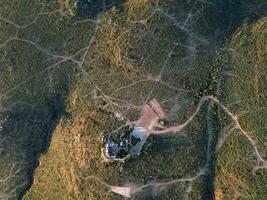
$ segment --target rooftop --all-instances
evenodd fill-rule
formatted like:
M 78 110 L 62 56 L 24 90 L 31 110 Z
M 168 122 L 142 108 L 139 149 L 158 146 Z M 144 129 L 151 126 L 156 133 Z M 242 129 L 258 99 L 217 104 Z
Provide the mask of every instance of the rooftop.
M 129 134 L 128 132 L 128 134 L 124 132 L 117 135 L 116 134 L 117 138 L 113 137 L 112 138 L 112 134 L 109 134 L 104 137 L 104 147 L 102 150 L 102 157 L 107 161 L 112 161 L 119 160 L 123 161 L 128 158 L 132 156 L 136 156 L 140 155 L 141 150 L 146 140 L 149 135 L 148 131 L 143 127 L 139 127 L 135 126 Z

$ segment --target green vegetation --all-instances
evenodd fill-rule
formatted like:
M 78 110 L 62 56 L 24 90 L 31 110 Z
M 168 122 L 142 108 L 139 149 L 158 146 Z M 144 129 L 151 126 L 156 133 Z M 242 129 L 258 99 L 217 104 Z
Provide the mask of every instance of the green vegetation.
M 266 39 L 267 18 L 265 17 L 253 24 L 246 23 L 237 31 L 229 42 L 229 48 L 233 49 L 233 54 L 231 64 L 232 68 L 229 76 L 223 84 L 223 93 L 225 104 L 230 109 L 236 113 L 239 113 L 239 120 L 241 125 L 255 142 L 255 144 L 262 157 L 266 159 L 267 152 L 266 143 L 266 118 L 266 93 L 267 89 L 265 84 L 267 79 L 266 62 L 267 51 L 266 50 Z M 236 197 L 240 198 L 259 199 L 266 199 L 266 182 L 267 178 L 266 169 L 257 169 L 263 165 L 254 154 L 254 150 L 252 144 L 237 130 L 233 130 L 231 134 L 225 141 L 224 145 L 217 155 L 218 161 L 216 168 L 216 190 L 221 192 L 222 199 L 232 199 Z M 221 134 L 228 134 L 226 131 Z
M 266 52 L 267 22 L 266 15 L 267 5 L 264 0 L 212 1 L 143 0 L 111 1 L 38 0 L 30 3 L 26 0 L 13 1 L 1 0 L 0 5 L 0 194 L 0 199 L 52 200 L 57 199 L 122 199 L 121 196 L 109 192 L 108 185 L 121 186 L 133 185 L 140 186 L 153 183 L 182 180 L 172 184 L 156 187 L 150 185 L 135 195 L 135 199 L 243 199 L 267 199 L 266 193 L 267 176 L 266 167 L 255 151 L 266 161 L 267 155 L 266 139 L 267 135 L 266 119 L 267 89 Z M 167 126 L 183 124 L 193 115 L 192 119 L 178 134 L 151 135 L 147 141 L 140 156 L 123 163 L 104 163 L 100 157 L 103 135 L 123 125 L 116 117 L 120 113 L 127 122 L 138 120 L 143 104 L 151 97 L 157 98 L 167 115 Z M 215 97 L 202 102 L 205 95 Z M 236 125 L 235 114 L 242 129 Z

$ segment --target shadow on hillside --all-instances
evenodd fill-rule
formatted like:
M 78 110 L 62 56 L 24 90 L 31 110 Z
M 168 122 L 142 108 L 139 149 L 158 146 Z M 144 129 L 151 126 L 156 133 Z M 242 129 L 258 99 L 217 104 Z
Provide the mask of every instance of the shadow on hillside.
M 0 131 L 0 163 L 4 161 L 5 165 L 1 168 L 3 171 L 11 169 L 7 166 L 15 166 L 14 170 L 9 172 L 12 176 L 9 181 L 10 186 L 6 188 L 7 191 L 13 191 L 16 187 L 16 194 L 13 194 L 13 198 L 6 198 L 9 199 L 22 199 L 23 195 L 31 185 L 33 181 L 33 176 L 35 168 L 39 165 L 39 157 L 48 150 L 51 140 L 52 134 L 65 110 L 65 97 L 56 95 L 51 99 L 49 99 L 37 108 L 33 108 L 30 104 L 26 105 L 22 103 L 15 106 L 5 112 L 0 113 L 5 119 L 4 123 L 2 125 L 2 131 Z M 67 93 L 62 87 L 62 91 Z M 42 102 L 42 99 L 38 100 Z M 5 190 L 3 191 L 5 195 Z
M 68 71 L 64 69 L 58 73 L 57 79 L 54 79 L 51 85 L 55 84 L 51 90 L 50 84 L 38 82 L 38 84 L 31 82 L 20 91 L 17 91 L 9 96 L 5 106 L 7 110 L 3 112 L 0 109 L 0 120 L 4 117 L 4 122 L 1 126 L 0 133 L 0 166 L 3 161 L 6 165 L 0 172 L 0 179 L 2 172 L 8 171 L 11 165 L 15 164 L 15 169 L 18 170 L 15 178 L 15 171 L 10 171 L 12 178 L 10 178 L 10 182 L 4 191 L 2 191 L 2 184 L 0 181 L 0 195 L 8 193 L 11 191 L 15 191 L 14 196 L 10 199 L 22 199 L 24 195 L 31 186 L 33 182 L 34 171 L 38 167 L 40 156 L 48 151 L 51 141 L 52 135 L 60 120 L 65 115 L 65 103 L 69 93 L 69 87 L 71 87 L 71 79 L 73 71 Z M 87 17 L 96 17 L 99 13 L 104 12 L 112 7 L 121 5 L 124 1 L 118 0 L 78 0 L 77 3 L 76 17 L 84 18 Z M 21 75 L 15 73 L 12 75 L 18 79 L 22 79 L 25 77 L 18 77 Z M 7 80 L 12 84 L 11 76 L 7 75 Z M 26 59 L 27 66 L 31 66 L 33 64 Z M 30 71 L 28 75 L 30 76 L 34 72 Z M 66 73 L 66 77 L 60 77 Z M 39 63 L 38 67 L 43 68 Z M 22 92 L 27 90 L 27 94 Z M 33 104 L 28 103 L 26 102 L 32 102 Z
M 76 16 L 81 17 L 87 17 L 85 16 L 95 17 L 101 12 L 105 11 L 114 6 L 114 7 L 118 7 L 117 8 L 125 2 L 127 1 L 125 0 L 78 0 L 76 6 L 77 4 L 76 11 Z
M 264 0 L 238 0 L 234 1 L 228 0 L 216 0 L 211 4 L 207 4 L 203 12 L 205 21 L 211 26 L 212 30 L 215 30 L 216 34 L 214 39 L 216 42 L 216 46 L 214 50 L 216 51 L 216 48 L 224 47 L 226 41 L 231 38 L 232 34 L 245 22 L 250 24 L 267 15 L 267 2 Z M 207 176 L 203 177 L 204 183 L 201 194 L 202 194 L 201 199 L 206 200 L 215 200 L 215 185 L 214 187 L 216 172 L 216 165 L 217 159 L 214 154 L 219 132 L 218 128 L 218 133 L 214 133 L 215 135 L 212 143 L 210 147 L 211 158 L 209 164 L 209 172 Z M 220 127 L 219 121 L 221 120 L 214 118 L 216 126 Z
M 222 39 L 223 41 L 229 37 L 238 27 L 246 21 L 249 23 L 251 23 L 257 20 L 262 17 L 267 15 L 267 2 L 264 0 L 238 0 L 234 1 L 230 0 L 215 0 L 211 4 L 207 4 L 203 12 L 204 14 L 203 18 L 207 21 L 211 28 L 217 31 L 217 39 Z

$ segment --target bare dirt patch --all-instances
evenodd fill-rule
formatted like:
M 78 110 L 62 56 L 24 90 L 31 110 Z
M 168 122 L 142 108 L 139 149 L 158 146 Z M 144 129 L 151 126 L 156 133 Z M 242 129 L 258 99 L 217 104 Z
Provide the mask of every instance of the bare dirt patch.
M 148 130 L 149 132 L 154 130 L 155 127 L 159 125 L 159 120 L 160 120 L 164 119 L 166 115 L 159 103 L 155 98 L 153 98 L 148 101 L 147 102 L 143 107 L 140 118 L 139 119 L 136 123 L 136 125 L 141 126 L 142 126 Z

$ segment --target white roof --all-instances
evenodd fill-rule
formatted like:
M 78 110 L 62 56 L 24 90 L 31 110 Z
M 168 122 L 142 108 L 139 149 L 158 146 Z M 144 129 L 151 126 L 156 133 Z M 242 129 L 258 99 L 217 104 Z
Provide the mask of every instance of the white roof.
M 123 196 L 127 198 L 130 198 L 131 196 L 131 188 L 129 187 L 123 187 L 111 186 L 111 191 L 115 193 Z

